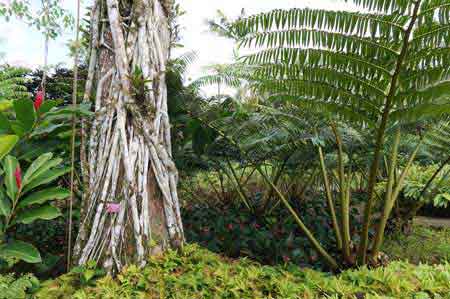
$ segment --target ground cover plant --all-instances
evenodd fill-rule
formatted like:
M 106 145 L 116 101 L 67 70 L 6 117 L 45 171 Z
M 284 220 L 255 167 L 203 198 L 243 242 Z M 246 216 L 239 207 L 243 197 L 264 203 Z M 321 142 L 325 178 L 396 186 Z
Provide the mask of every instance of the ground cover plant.
M 60 0 L 13 0 L 0 3 L 0 17 L 6 21 L 23 22 L 43 37 L 44 66 L 32 71 L 4 63 L 0 67 L 0 297 L 21 298 L 450 298 L 449 233 L 445 211 L 450 203 L 450 0 L 342 0 L 336 10 L 301 6 L 255 13 L 242 10 L 235 19 L 219 11 L 217 17 L 204 22 L 210 32 L 228 40 L 234 55 L 232 61 L 214 63 L 191 79 L 190 66 L 196 66 L 199 56 L 191 50 L 180 54 L 184 17 L 182 2 L 162 0 L 117 0 L 73 1 L 74 18 Z M 48 65 L 50 40 L 61 38 L 65 29 L 75 30 L 68 51 L 73 59 L 73 69 Z M 439 223 L 442 229 L 421 226 L 417 223 Z

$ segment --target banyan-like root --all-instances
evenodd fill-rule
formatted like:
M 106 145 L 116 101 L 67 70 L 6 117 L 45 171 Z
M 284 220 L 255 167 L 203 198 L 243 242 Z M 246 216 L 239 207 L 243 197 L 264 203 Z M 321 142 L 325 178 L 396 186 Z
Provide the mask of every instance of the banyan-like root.
M 177 189 L 178 175 L 172 157 L 165 76 L 170 40 L 166 7 L 157 0 L 135 0 L 121 1 L 120 8 L 117 0 L 96 0 L 91 11 L 91 54 L 84 101 L 89 101 L 95 83 L 96 89 L 94 109 L 95 117 L 89 125 L 83 124 L 82 166 L 86 189 L 83 201 L 80 228 L 74 251 L 74 259 L 78 265 L 93 260 L 99 262 L 112 273 L 118 271 L 125 265 L 131 263 L 144 265 L 147 256 L 161 251 L 170 246 L 179 247 L 184 240 Z M 137 80 L 142 86 L 135 87 Z M 130 15 L 120 16 L 125 11 Z

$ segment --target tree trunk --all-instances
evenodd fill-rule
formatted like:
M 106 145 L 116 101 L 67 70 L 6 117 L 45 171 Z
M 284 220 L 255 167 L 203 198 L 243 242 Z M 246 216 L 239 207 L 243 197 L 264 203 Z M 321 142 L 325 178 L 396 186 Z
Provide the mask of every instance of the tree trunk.
M 84 98 L 84 102 L 91 102 L 91 91 L 96 85 L 95 101 L 95 116 L 90 125 L 84 124 L 82 132 L 82 166 L 86 184 L 81 215 L 80 229 L 74 249 L 74 262 L 82 265 L 91 260 L 96 261 L 111 273 L 115 273 L 128 263 L 144 265 L 147 256 L 161 252 L 169 247 L 181 247 L 184 240 L 177 190 L 178 174 L 172 159 L 170 126 L 168 115 L 165 75 L 170 43 L 168 16 L 170 6 L 163 0 L 112 0 L 96 0 L 93 6 L 91 16 L 91 53 L 88 79 Z

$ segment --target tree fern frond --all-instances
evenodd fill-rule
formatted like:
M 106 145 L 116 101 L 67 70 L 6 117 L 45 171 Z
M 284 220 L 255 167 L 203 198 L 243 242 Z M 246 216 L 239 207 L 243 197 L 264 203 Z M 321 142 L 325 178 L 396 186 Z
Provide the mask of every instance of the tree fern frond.
M 262 79 L 267 78 L 297 80 L 309 80 L 315 82 L 326 82 L 351 91 L 356 94 L 365 96 L 367 89 L 376 94 L 381 96 L 385 96 L 387 92 L 386 88 L 387 80 L 379 77 L 375 77 L 373 73 L 361 74 L 363 73 L 352 73 L 345 71 L 341 71 L 334 68 L 322 67 L 309 67 L 297 65 L 291 66 L 283 64 L 272 64 L 268 65 L 263 65 L 255 70 L 255 76 Z M 364 77 L 365 74 L 368 77 Z
M 396 57 L 399 53 L 399 44 L 388 43 L 380 39 L 375 40 L 370 38 L 344 34 L 335 32 L 311 29 L 297 29 L 295 30 L 282 30 L 266 32 L 258 32 L 241 39 L 240 46 L 245 47 L 293 47 L 297 46 L 305 48 L 324 48 L 338 52 L 352 53 L 358 55 L 362 55 L 365 57 L 373 57 L 377 58 L 388 57 Z
M 379 61 L 371 61 L 368 59 L 363 59 L 359 56 L 348 53 L 337 52 L 324 49 L 312 49 L 290 48 L 272 48 L 260 51 L 256 53 L 250 54 L 241 58 L 244 63 L 253 64 L 282 63 L 288 65 L 299 65 L 319 67 L 320 66 L 327 66 L 335 69 L 352 71 L 354 73 L 367 73 L 376 74 L 380 73 L 386 77 L 391 75 L 393 70 L 380 66 L 381 62 Z
M 6 66 L 4 67 L 0 67 L 0 101 L 19 99 L 28 98 L 30 95 L 27 91 L 25 84 L 27 80 L 25 76 L 28 72 L 28 70 L 23 68 L 18 68 Z
M 336 31 L 343 34 L 355 34 L 362 37 L 370 33 L 373 38 L 381 33 L 391 38 L 399 40 L 407 20 L 407 16 L 395 15 L 363 14 L 355 12 L 302 9 L 295 8 L 288 10 L 274 10 L 270 12 L 259 14 L 236 22 L 234 26 L 239 33 L 243 36 L 252 33 L 285 29 L 314 28 L 319 30 Z
M 396 12 L 402 14 L 410 10 L 412 6 L 414 1 L 406 0 L 350 0 L 354 3 L 361 8 L 366 10 L 379 12 L 390 13 Z

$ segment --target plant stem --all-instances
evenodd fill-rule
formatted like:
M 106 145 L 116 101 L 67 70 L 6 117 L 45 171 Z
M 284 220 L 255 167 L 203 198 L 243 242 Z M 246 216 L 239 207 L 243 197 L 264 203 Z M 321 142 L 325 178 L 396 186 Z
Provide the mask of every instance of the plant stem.
M 341 212 L 342 221 L 341 225 L 342 233 L 342 249 L 344 257 L 347 261 L 350 261 L 350 222 L 349 211 L 350 211 L 349 204 L 350 206 L 349 198 L 347 195 L 347 188 L 350 188 L 348 180 L 346 180 L 343 157 L 344 154 L 343 149 L 342 140 L 335 123 L 331 122 L 331 127 L 335 137 L 338 148 L 338 176 L 340 188 Z
M 421 145 L 422 145 L 422 139 L 417 145 L 402 173 L 401 174 L 396 186 L 392 193 L 392 185 L 391 188 L 390 197 L 386 197 L 386 200 L 383 213 L 378 229 L 376 236 L 375 244 L 372 251 L 372 257 L 376 257 L 380 249 L 383 242 L 385 229 L 387 221 L 389 217 L 393 207 L 403 186 L 403 184 L 415 158 Z M 400 133 L 398 133 L 398 143 L 400 138 Z M 391 167 L 395 170 L 395 165 Z M 395 163 L 397 163 L 396 158 L 395 159 Z M 397 151 L 397 149 L 394 150 Z
M 394 144 L 391 155 L 390 164 L 390 168 L 387 168 L 388 172 L 388 181 L 386 187 L 384 211 L 377 231 L 376 236 L 373 254 L 375 257 L 381 247 L 383 240 L 384 232 L 388 217 L 389 217 L 393 186 L 394 186 L 394 181 L 395 173 L 397 166 L 398 147 L 400 142 L 400 129 L 398 128 L 396 132 Z M 386 162 L 386 167 L 388 164 Z
M 283 203 L 292 215 L 299 226 L 301 230 L 306 236 L 316 250 L 324 259 L 331 268 L 335 271 L 339 269 L 339 267 L 336 261 L 320 244 L 309 229 L 306 226 L 284 196 L 268 177 L 263 172 L 259 166 L 258 166 L 257 170 L 268 184 L 270 184 L 280 198 Z
M 419 10 L 421 4 L 421 0 L 417 0 L 414 4 L 413 11 L 410 22 L 407 28 L 404 32 L 402 48 L 397 60 L 395 70 L 391 78 L 390 89 L 386 97 L 383 113 L 377 133 L 374 156 L 369 172 L 368 197 L 364 212 L 363 228 L 361 234 L 361 242 L 358 251 L 358 262 L 361 264 L 366 264 L 367 260 L 367 252 L 369 240 L 369 230 L 371 223 L 372 210 L 374 202 L 374 193 L 380 158 L 384 142 L 384 137 L 388 122 L 395 95 L 397 90 L 398 80 L 403 64 L 405 58 L 408 51 L 410 37 L 417 19 Z
M 341 250 L 342 248 L 342 240 L 339 226 L 335 210 L 331 188 L 328 177 L 327 169 L 326 168 L 324 158 L 323 151 L 321 146 L 318 146 L 319 157 L 320 161 L 323 179 L 326 192 L 326 194 L 328 205 L 332 219 L 333 228 L 335 232 L 337 245 L 338 249 Z

